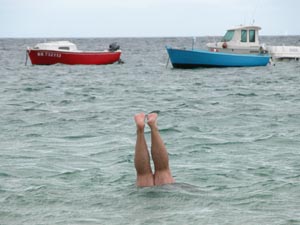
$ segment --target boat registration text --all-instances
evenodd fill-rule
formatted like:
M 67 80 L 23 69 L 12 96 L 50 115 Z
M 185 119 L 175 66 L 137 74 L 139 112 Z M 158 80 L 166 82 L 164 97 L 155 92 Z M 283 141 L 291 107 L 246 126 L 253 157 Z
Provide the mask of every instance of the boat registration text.
M 42 57 L 50 57 L 61 58 L 61 53 L 51 52 L 39 52 L 38 51 L 37 56 Z

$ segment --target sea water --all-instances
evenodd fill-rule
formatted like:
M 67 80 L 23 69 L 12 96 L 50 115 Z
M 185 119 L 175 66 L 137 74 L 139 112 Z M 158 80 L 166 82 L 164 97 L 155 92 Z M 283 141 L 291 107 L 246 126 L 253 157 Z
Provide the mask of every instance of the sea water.
M 45 40 L 39 39 L 0 39 L 0 225 L 21 224 L 25 225 L 40 224 L 58 225 L 75 224 L 300 224 L 300 61 L 276 62 L 275 66 L 244 68 L 207 68 L 188 70 L 175 69 L 169 64 L 165 46 L 192 47 L 192 38 L 124 38 L 96 39 L 67 39 L 77 44 L 79 49 L 90 50 L 106 49 L 110 43 L 117 41 L 121 46 L 123 64 L 96 66 L 65 65 L 37 66 L 25 65 L 25 48 Z M 159 109 L 159 128 L 169 153 L 170 165 L 176 184 L 138 189 L 135 185 L 136 174 L 133 162 L 136 130 L 133 115 L 139 112 L 148 112 Z M 262 41 L 272 44 L 300 45 L 300 36 L 287 37 L 264 37 Z M 203 48 L 208 39 L 204 37 L 197 39 L 195 47 Z M 149 148 L 151 146 L 149 128 L 145 132 Z

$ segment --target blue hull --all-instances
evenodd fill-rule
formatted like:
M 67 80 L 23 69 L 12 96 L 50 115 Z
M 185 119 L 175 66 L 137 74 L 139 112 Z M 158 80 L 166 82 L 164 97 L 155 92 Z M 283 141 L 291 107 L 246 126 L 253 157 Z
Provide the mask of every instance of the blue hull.
M 213 52 L 202 50 L 195 50 L 175 49 L 166 47 L 171 62 L 174 68 L 186 68 L 209 67 L 241 67 L 262 66 L 266 66 L 269 62 L 271 56 L 264 54 L 253 55 L 249 54 L 234 54 L 218 52 Z

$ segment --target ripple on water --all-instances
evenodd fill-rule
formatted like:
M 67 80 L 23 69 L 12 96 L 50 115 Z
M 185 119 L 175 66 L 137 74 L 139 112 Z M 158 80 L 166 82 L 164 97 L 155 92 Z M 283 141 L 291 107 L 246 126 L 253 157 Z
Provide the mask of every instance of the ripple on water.
M 1 108 L 0 121 L 1 152 L 0 157 L 0 217 L 3 224 L 58 224 L 158 224 L 164 224 L 299 224 L 299 189 L 300 89 L 299 62 L 278 62 L 275 67 L 243 68 L 209 68 L 190 70 L 178 70 L 164 67 L 167 57 L 164 45 L 169 44 L 176 46 L 190 46 L 191 38 L 123 38 L 105 39 L 73 39 L 78 46 L 88 49 L 92 46 L 104 46 L 116 40 L 121 43 L 125 64 L 104 66 L 71 66 L 61 65 L 24 67 L 24 58 L 20 58 L 20 50 L 44 40 L 28 39 L 0 39 L 1 62 L 0 73 Z M 142 111 L 146 113 L 159 109 L 159 123 L 160 132 L 168 150 L 172 174 L 178 183 L 159 187 L 135 188 L 134 149 L 136 138 L 136 129 L 133 118 L 134 114 Z M 280 42 L 287 40 L 292 44 L 298 37 L 263 37 L 263 41 Z M 149 151 L 151 147 L 150 130 L 146 124 L 145 134 Z M 206 38 L 199 38 L 198 45 L 205 47 Z M 16 59 L 7 61 L 8 57 Z

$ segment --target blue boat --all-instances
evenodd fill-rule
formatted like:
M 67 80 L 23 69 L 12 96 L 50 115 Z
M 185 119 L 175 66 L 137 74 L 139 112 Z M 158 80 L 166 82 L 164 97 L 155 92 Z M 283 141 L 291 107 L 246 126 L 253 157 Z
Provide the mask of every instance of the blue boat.
M 211 51 L 203 50 L 190 49 L 190 50 L 185 49 L 181 49 L 166 47 L 171 62 L 174 68 L 186 68 L 209 67 L 241 67 L 262 66 L 266 66 L 270 60 L 270 56 L 267 54 L 244 54 L 228 53 Z

